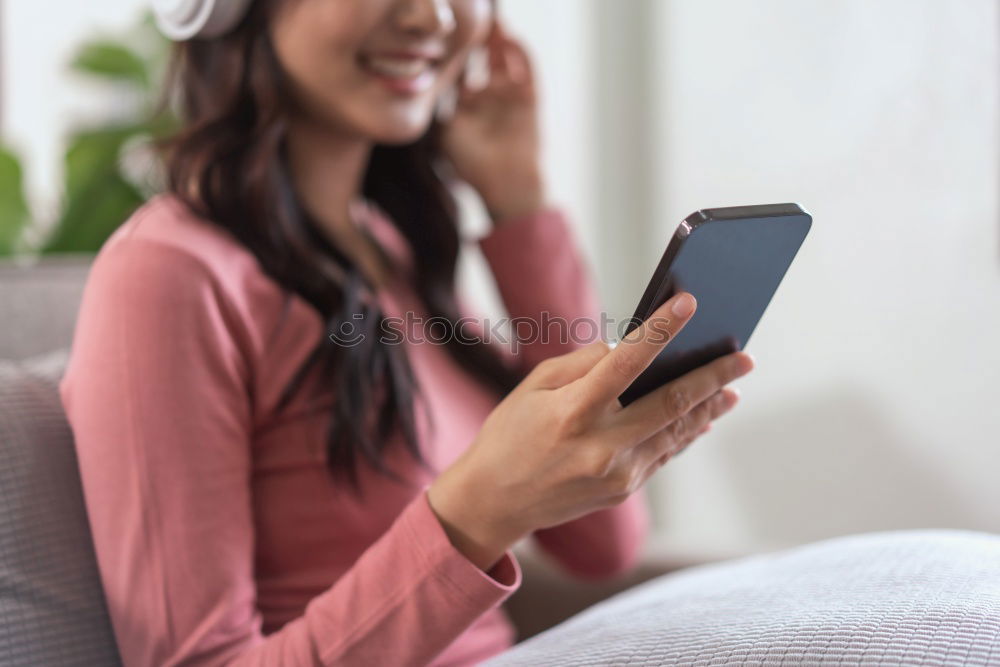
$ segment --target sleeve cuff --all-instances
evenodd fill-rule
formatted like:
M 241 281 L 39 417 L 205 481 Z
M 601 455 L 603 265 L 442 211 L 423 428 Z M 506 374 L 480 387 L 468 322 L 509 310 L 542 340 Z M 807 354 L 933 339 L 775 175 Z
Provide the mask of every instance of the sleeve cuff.
M 440 522 L 430 506 L 427 494 L 427 486 L 424 486 L 419 495 L 406 511 L 404 519 L 407 526 L 413 534 L 413 539 L 428 571 L 434 572 L 458 591 L 474 606 L 496 607 L 520 587 L 522 579 L 521 567 L 509 548 L 489 572 L 485 572 L 473 563 L 452 544 Z

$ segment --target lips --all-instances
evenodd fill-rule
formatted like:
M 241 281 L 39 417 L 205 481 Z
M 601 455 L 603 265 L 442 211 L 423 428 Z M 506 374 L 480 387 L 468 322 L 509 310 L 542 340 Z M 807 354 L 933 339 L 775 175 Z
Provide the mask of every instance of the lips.
M 424 51 L 376 52 L 361 54 L 358 59 L 360 67 L 378 80 L 394 93 L 405 95 L 415 95 L 429 90 L 434 84 L 443 56 L 436 52 Z
M 436 68 L 435 61 L 422 57 L 405 57 L 378 55 L 361 56 L 361 62 L 364 67 L 372 72 L 384 76 L 399 79 L 413 79 Z

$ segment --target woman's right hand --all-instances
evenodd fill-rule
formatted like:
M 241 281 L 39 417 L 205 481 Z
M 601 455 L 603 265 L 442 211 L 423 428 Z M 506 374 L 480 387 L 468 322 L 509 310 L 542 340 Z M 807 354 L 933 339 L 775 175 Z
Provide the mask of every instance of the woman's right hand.
M 664 463 L 707 428 L 711 421 L 735 406 L 738 394 L 724 386 L 753 369 L 752 357 L 742 352 L 731 353 L 700 367 L 623 407 L 617 399 L 691 318 L 696 304 L 691 294 L 681 293 L 669 300 L 613 349 L 599 341 L 574 352 L 542 361 L 489 415 L 475 441 L 428 489 L 428 499 L 453 544 L 483 570 L 489 570 L 510 546 L 531 532 L 570 521 L 588 513 L 621 503 L 639 488 Z

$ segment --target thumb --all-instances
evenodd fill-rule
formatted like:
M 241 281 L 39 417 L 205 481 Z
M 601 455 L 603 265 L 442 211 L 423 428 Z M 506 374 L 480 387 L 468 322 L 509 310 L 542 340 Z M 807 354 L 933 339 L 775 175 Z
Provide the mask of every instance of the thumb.
M 525 380 L 540 389 L 554 389 L 563 386 L 581 378 L 601 359 L 610 352 L 610 347 L 603 341 L 599 340 L 568 353 L 547 359 L 537 364 Z

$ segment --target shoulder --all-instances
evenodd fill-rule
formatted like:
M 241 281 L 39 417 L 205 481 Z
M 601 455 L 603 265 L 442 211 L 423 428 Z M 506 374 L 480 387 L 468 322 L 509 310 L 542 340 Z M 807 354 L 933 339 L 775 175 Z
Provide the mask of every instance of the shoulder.
M 196 215 L 180 200 L 171 194 L 159 194 L 150 199 L 110 236 L 96 258 L 95 265 L 111 257 L 127 257 L 141 261 L 128 263 L 151 269 L 161 268 L 165 259 L 173 258 L 177 263 L 199 268 L 198 277 L 211 277 L 223 284 L 264 276 L 254 255 L 225 229 Z M 171 272 L 173 282 L 184 281 L 184 275 Z
M 162 282 L 174 289 L 184 290 L 209 283 L 220 296 L 247 307 L 254 303 L 284 298 L 286 291 L 266 273 L 252 252 L 223 227 L 194 213 L 178 198 L 170 194 L 159 194 L 150 199 L 109 237 L 95 259 L 94 269 L 113 272 L 118 279 L 140 278 L 157 283 Z
M 94 261 L 85 291 L 84 304 L 96 312 L 117 313 L 128 319 L 156 318 L 158 325 L 168 329 L 212 323 L 223 326 L 243 347 L 258 348 L 262 337 L 274 327 L 291 295 L 263 271 L 254 255 L 225 229 L 196 215 L 174 196 L 163 194 L 154 197 L 141 207 L 105 242 Z

